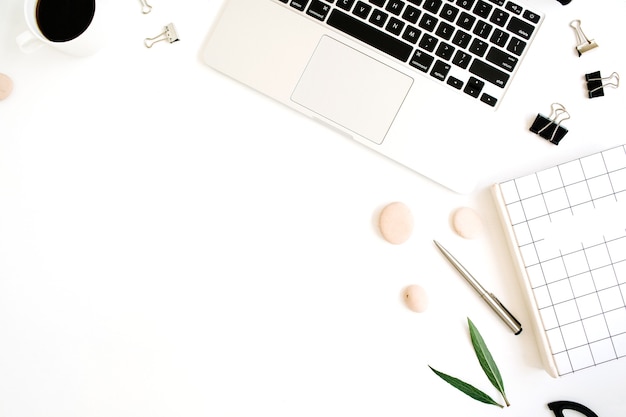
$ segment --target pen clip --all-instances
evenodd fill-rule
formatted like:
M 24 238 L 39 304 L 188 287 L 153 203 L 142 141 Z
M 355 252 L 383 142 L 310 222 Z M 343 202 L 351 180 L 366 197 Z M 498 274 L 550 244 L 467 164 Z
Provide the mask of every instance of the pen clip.
M 509 320 L 515 325 L 516 329 L 511 328 L 516 331 L 515 335 L 516 335 L 520 334 L 522 330 L 522 326 L 521 324 L 512 314 L 500 301 L 493 293 L 489 293 L 492 298 L 507 315 Z

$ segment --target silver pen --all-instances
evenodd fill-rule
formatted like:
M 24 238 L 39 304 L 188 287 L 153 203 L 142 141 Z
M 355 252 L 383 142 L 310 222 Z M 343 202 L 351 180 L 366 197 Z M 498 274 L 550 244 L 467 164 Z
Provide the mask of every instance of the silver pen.
M 446 250 L 441 244 L 434 240 L 435 244 L 438 248 L 448 260 L 460 273 L 467 281 L 478 293 L 482 298 L 516 335 L 520 334 L 523 331 L 520 323 L 504 306 L 493 293 L 489 293 L 470 273 L 467 269 Z

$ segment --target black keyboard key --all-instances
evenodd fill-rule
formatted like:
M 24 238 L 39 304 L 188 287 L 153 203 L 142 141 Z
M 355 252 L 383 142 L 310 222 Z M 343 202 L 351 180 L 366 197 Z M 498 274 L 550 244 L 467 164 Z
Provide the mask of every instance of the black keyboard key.
M 404 13 L 402 13 L 402 18 L 408 22 L 415 24 L 419 18 L 422 11 L 410 5 L 405 7 L 407 8 L 405 10 L 404 8 Z
M 476 25 L 473 31 L 473 33 L 480 37 L 484 39 L 487 39 L 492 30 L 493 26 L 488 23 L 484 21 L 479 21 Z
M 476 0 L 457 0 L 456 4 L 466 10 L 471 10 L 471 8 L 473 5 L 475 1 Z
M 533 12 L 528 10 L 527 10 L 523 12 L 523 17 L 533 23 L 538 23 L 540 19 L 540 16 Z
M 376 29 L 364 22 L 340 11 L 336 9 L 331 12 L 327 22 L 331 26 L 360 40 L 377 49 L 405 63 L 410 56 L 413 49 L 412 46 L 390 35 Z
M 432 32 L 435 28 L 438 22 L 438 19 L 426 13 L 425 13 L 419 23 L 419 26 L 424 29 L 430 32 Z
M 425 0 L 423 7 L 426 10 L 431 12 L 435 14 L 437 14 L 443 2 L 443 0 Z
M 321 21 L 324 21 L 330 11 L 331 6 L 327 3 L 323 2 L 320 0 L 313 0 L 307 10 L 307 14 Z
M 370 17 L 369 21 L 373 24 L 377 26 L 382 28 L 387 20 L 388 14 L 377 9 L 374 9 Z
M 402 36 L 403 39 L 415 45 L 418 39 L 421 34 L 420 30 L 414 27 L 409 25 L 405 30 L 403 35 Z
M 484 1 L 480 0 L 479 0 L 474 9 L 473 10 L 474 13 L 479 16 L 486 19 L 489 15 L 493 7 L 489 4 Z
M 472 42 L 469 48 L 469 51 L 474 54 L 480 57 L 481 57 L 486 53 L 489 46 L 489 44 L 488 43 L 477 38 L 475 38 Z
M 491 2 L 499 6 L 500 6 L 504 5 L 505 1 L 506 0 L 488 0 Z
M 460 27 L 469 31 L 473 27 L 475 20 L 476 22 L 476 17 L 475 17 L 468 13 L 464 12 L 462 12 L 457 21 L 457 23 Z
M 520 56 L 523 52 L 527 44 L 519 38 L 513 37 L 512 38 L 508 45 L 506 49 L 510 52 L 514 53 L 515 55 Z
M 338 0 L 337 3 L 337 7 L 339 7 L 343 9 L 348 11 L 351 9 L 355 2 L 355 0 Z
M 529 40 L 534 30 L 535 26 L 516 17 L 512 17 L 506 29 L 512 32 L 512 33 L 517 35 L 527 40 Z
M 419 47 L 429 52 L 433 52 L 438 42 L 437 38 L 427 33 L 424 35 L 419 43 Z
M 405 24 L 404 22 L 396 18 L 392 17 L 387 25 L 385 29 L 391 33 L 398 36 L 401 34 Z
M 498 9 L 495 9 L 490 18 L 490 22 L 491 22 L 501 27 L 503 27 L 506 23 L 510 15 L 510 14 L 502 10 Z
M 497 99 L 490 95 L 486 93 L 483 93 L 480 99 L 483 103 L 485 103 L 490 106 L 493 107 L 496 105 L 497 101 Z
M 447 84 L 453 87 L 458 90 L 460 90 L 463 86 L 463 82 L 453 76 L 450 76 L 447 81 Z
M 458 50 L 460 51 L 457 51 L 452 61 L 453 64 L 461 68 L 466 69 L 471 61 L 472 57 L 468 53 Z
M 450 40 L 453 34 L 455 29 L 454 26 L 442 21 L 437 28 L 435 32 L 436 35 L 446 40 Z
M 496 29 L 493 33 L 490 39 L 490 42 L 502 48 L 504 48 L 509 37 L 509 34 L 499 29 Z
M 512 72 L 517 64 L 519 59 L 515 57 L 494 47 L 491 47 L 485 58 L 486 60 L 507 71 Z
M 308 2 L 308 0 L 293 0 L 290 2 L 290 6 L 300 11 L 304 11 Z
M 402 18 L 411 23 L 416 24 L 418 20 L 421 13 L 422 12 L 418 9 L 412 6 L 408 5 L 402 15 Z
M 440 14 L 441 17 L 446 20 L 450 22 L 453 22 L 457 16 L 460 10 L 457 8 L 448 4 L 445 4 Z
M 385 9 L 386 10 L 391 13 L 395 15 L 399 15 L 403 9 L 405 4 L 403 1 L 397 0 L 390 0 Z
M 495 85 L 501 88 L 505 87 L 510 77 L 509 75 L 502 71 L 478 59 L 474 59 L 472 63 L 469 68 L 470 72 Z
M 452 43 L 457 46 L 461 48 L 467 48 L 472 38 L 473 37 L 469 34 L 463 31 L 459 30 L 458 29 L 453 38 Z
M 451 59 L 455 49 L 454 47 L 444 42 L 441 42 L 435 53 L 437 56 L 447 61 Z
M 506 3 L 505 9 L 517 15 L 519 15 L 521 14 L 523 9 L 521 6 L 510 1 Z
M 369 0 L 369 2 L 379 7 L 383 7 L 384 4 L 386 0 Z
M 361 1 L 360 1 L 358 2 L 357 2 L 356 6 L 353 11 L 353 14 L 363 19 L 366 19 L 369 15 L 370 11 L 372 10 L 372 6 L 369 5 Z
M 434 57 L 418 49 L 415 52 L 413 56 L 409 62 L 410 65 L 416 68 L 421 71 L 426 72 L 428 71 L 434 60 Z
M 470 77 L 463 91 L 467 94 L 477 99 L 484 86 L 484 81 L 478 79 L 474 77 Z
M 437 60 L 432 69 L 430 73 L 430 75 L 437 79 L 441 81 L 444 81 L 448 74 L 451 67 L 449 64 L 439 60 Z

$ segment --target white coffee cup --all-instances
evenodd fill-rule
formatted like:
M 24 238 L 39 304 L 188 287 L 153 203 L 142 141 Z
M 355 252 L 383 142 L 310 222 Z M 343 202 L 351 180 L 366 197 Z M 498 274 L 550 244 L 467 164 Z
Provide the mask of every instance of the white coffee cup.
M 24 53 L 31 53 L 45 45 L 50 46 L 70 55 L 79 56 L 87 56 L 93 54 L 102 47 L 106 39 L 106 26 L 107 0 L 25 0 L 24 5 L 25 17 L 28 29 L 20 34 L 16 39 L 17 44 Z

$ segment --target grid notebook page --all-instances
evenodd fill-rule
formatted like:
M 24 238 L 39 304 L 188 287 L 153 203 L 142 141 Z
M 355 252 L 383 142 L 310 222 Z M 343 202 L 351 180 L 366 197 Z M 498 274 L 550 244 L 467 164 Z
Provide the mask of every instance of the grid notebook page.
M 521 273 L 538 330 L 538 340 L 554 374 L 563 375 L 626 357 L 626 145 L 572 161 L 522 177 L 495 185 L 494 190 L 501 214 Z

